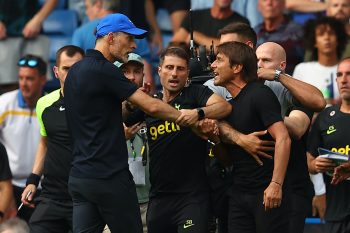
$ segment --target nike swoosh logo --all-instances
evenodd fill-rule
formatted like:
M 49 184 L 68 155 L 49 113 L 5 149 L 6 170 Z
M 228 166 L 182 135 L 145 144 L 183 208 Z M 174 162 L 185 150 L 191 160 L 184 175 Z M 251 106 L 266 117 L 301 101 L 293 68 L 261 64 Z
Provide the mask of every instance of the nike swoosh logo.
M 331 134 L 337 130 L 335 129 L 331 130 L 327 130 L 327 135 Z
M 64 111 L 66 109 L 62 106 L 60 106 L 59 111 Z
M 194 224 L 186 224 L 188 225 L 184 224 L 183 228 L 185 229 L 189 227 L 196 225 Z

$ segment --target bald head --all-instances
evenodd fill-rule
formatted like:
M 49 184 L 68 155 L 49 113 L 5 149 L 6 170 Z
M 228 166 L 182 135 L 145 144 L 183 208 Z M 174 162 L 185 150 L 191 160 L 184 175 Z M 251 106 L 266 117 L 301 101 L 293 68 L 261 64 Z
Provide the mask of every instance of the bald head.
M 277 69 L 284 71 L 286 67 L 286 53 L 283 47 L 276 43 L 272 42 L 267 42 L 262 44 L 256 49 L 256 53 L 258 60 L 258 67 L 264 68 Z

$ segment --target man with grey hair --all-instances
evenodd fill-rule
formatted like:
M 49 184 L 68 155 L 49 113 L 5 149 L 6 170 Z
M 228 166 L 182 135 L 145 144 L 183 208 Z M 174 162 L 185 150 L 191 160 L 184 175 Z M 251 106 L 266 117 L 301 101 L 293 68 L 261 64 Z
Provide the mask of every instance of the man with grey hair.
M 18 218 L 13 218 L 11 219 L 6 221 L 1 224 L 0 225 L 0 233 L 29 233 L 29 228 L 26 222 L 25 221 Z

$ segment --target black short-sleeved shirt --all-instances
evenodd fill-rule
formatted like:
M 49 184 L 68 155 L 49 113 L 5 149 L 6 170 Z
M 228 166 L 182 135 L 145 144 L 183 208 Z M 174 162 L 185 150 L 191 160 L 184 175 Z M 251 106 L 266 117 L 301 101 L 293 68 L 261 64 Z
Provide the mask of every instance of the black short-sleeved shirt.
M 173 122 L 166 121 L 146 116 L 146 121 L 148 132 L 148 141 L 150 149 L 150 167 L 151 197 L 163 193 L 186 193 L 191 192 L 206 191 L 208 187 L 205 169 L 205 159 L 207 156 L 206 141 L 195 135 L 190 128 L 180 126 Z M 212 91 L 206 87 L 199 85 L 193 85 L 184 88 L 182 92 L 169 103 L 171 105 L 178 109 L 191 109 L 206 106 L 207 101 L 212 94 Z
M 128 167 L 128 156 L 122 121 L 122 112 L 121 103 L 138 89 L 134 84 L 124 77 L 120 69 L 110 62 L 98 50 L 88 50 L 85 57 L 80 61 L 74 64 L 69 71 L 65 82 L 64 91 L 67 121 L 69 130 L 71 134 L 73 146 L 73 161 L 70 175 L 75 177 L 84 178 L 107 178 L 119 171 Z
M 308 135 L 308 129 L 303 136 L 299 140 L 291 138 L 291 148 L 290 155 L 286 177 L 288 178 L 288 182 L 291 192 L 296 193 L 299 195 L 304 196 L 310 199 L 314 194 L 313 190 L 313 186 L 310 179 L 307 165 L 306 148 L 307 137 Z M 298 110 L 303 112 L 307 115 L 311 123 L 312 115 L 313 117 L 313 112 L 301 106 L 293 106 L 287 111 L 286 116 L 289 116 L 290 112 L 294 110 Z
M 40 132 L 42 136 L 47 138 L 47 150 L 45 158 L 43 172 L 44 178 L 41 183 L 42 187 L 41 196 L 53 199 L 71 199 L 68 190 L 68 180 L 72 159 L 72 152 L 70 135 L 68 130 L 65 112 L 65 106 L 63 97 L 59 89 L 48 94 L 39 99 L 36 107 L 36 111 L 40 126 Z
M 251 82 L 246 85 L 236 97 L 229 101 L 233 105 L 233 109 L 231 113 L 226 119 L 228 123 L 241 133 L 247 134 L 258 131 L 265 130 L 270 126 L 278 121 L 282 121 L 281 114 L 280 105 L 275 95 L 270 88 L 266 86 L 261 82 Z M 228 151 L 234 162 L 234 183 L 233 188 L 242 191 L 242 192 L 255 193 L 262 191 L 267 187 L 271 180 L 274 167 L 274 160 L 262 158 L 263 166 L 259 166 L 252 156 L 250 155 L 239 146 L 229 145 L 228 147 Z M 269 140 L 273 140 L 270 134 L 263 136 L 262 139 Z
M 193 30 L 200 32 L 207 36 L 217 38 L 219 30 L 226 26 L 228 24 L 236 22 L 245 23 L 249 25 L 249 20 L 246 18 L 235 12 L 233 12 L 233 14 L 227 18 L 223 19 L 217 19 L 212 17 L 210 9 L 205 9 L 201 10 L 196 10 L 192 12 L 192 26 Z M 190 25 L 189 16 L 187 16 L 183 21 L 181 27 L 182 27 L 188 31 L 190 31 Z
M 4 181 L 7 180 L 12 179 L 12 175 L 9 164 L 7 153 L 5 148 L 1 142 L 0 144 L 0 181 Z
M 318 156 L 318 149 L 319 147 L 334 151 L 343 154 L 349 154 L 350 148 L 350 114 L 340 112 L 339 106 L 333 106 L 325 109 L 319 114 L 314 123 L 309 134 L 307 149 L 313 156 Z M 347 180 L 335 186 L 330 184 L 331 177 L 327 175 L 324 175 L 326 184 L 327 196 L 326 194 L 327 204 L 325 219 L 328 221 L 341 221 L 350 216 L 350 181 Z

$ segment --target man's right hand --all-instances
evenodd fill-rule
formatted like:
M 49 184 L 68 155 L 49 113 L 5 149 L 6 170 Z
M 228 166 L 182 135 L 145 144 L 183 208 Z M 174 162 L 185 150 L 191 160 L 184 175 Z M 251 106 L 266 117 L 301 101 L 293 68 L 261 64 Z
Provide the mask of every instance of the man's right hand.
M 321 194 L 323 195 L 316 195 L 313 197 L 312 204 L 312 216 L 316 216 L 318 214 L 322 222 L 324 219 L 324 218 L 326 207 L 326 194 Z
M 25 205 L 31 208 L 33 208 L 36 206 L 32 203 L 33 199 L 33 196 L 34 198 L 37 189 L 35 185 L 33 184 L 28 184 L 24 190 L 21 196 L 21 200 L 23 203 Z M 32 192 L 28 197 L 27 199 L 26 197 L 31 190 Z
M 311 164 L 316 172 L 319 173 L 330 171 L 333 171 L 336 166 L 336 165 L 332 160 L 327 158 L 323 158 L 318 156 L 312 162 L 312 164 Z
M 262 140 L 258 137 L 265 135 L 267 132 L 267 130 L 263 131 L 254 132 L 250 134 L 246 135 L 242 134 L 239 137 L 239 141 L 238 139 L 237 144 L 252 156 L 261 167 L 263 163 L 260 159 L 260 157 L 271 159 L 272 159 L 272 156 L 266 153 L 274 150 L 274 148 L 275 142 L 273 141 Z

